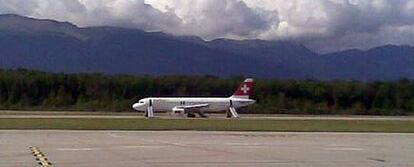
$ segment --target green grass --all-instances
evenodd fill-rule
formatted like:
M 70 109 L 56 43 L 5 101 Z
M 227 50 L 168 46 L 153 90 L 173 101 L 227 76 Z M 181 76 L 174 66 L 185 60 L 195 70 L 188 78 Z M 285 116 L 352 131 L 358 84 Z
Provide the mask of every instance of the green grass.
M 193 119 L 179 119 L 175 120 L 159 119 L 148 120 L 144 119 L 90 118 L 5 118 L 0 120 L 0 129 L 56 129 L 79 130 L 189 130 L 212 131 L 285 131 L 308 132 L 403 132 L 414 133 L 414 121 L 386 120 L 242 120 L 235 120 Z

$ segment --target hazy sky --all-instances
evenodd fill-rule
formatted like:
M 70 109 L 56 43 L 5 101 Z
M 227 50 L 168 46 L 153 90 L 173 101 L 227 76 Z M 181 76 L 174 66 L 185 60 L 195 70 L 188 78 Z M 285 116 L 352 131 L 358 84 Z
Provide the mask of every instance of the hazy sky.
M 414 0 L 0 0 L 0 13 L 12 13 L 39 18 L 46 18 L 72 22 L 80 26 L 93 26 L 108 25 L 142 29 L 150 31 L 162 31 L 173 34 L 182 35 L 196 35 L 208 40 L 218 38 L 251 39 L 255 38 L 273 40 L 294 40 L 302 43 L 318 52 L 327 52 L 352 48 L 360 48 L 364 49 L 375 46 L 387 44 L 400 44 L 414 45 Z

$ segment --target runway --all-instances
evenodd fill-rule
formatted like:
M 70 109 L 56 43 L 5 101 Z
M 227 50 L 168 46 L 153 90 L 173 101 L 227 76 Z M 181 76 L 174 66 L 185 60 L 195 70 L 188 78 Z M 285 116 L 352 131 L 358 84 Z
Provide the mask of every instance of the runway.
M 245 167 L 249 166 L 314 167 L 346 167 L 350 166 L 359 167 L 389 166 L 408 167 L 414 166 L 414 134 L 390 133 L 303 133 L 289 132 L 208 132 L 186 131 L 77 131 L 35 130 L 25 131 L 5 130 L 0 132 L 0 167 L 27 167 L 37 166 L 37 162 L 29 147 L 35 147 L 42 152 L 52 164 L 52 166 L 67 167 L 87 167 L 96 166 L 105 167 L 120 166 L 125 167 L 148 166 L 154 167 L 202 166 Z
M 104 112 L 78 112 L 60 111 L 56 112 L 46 111 L 0 111 L 0 118 L 112 118 L 127 119 L 131 118 L 136 119 L 140 119 L 144 118 L 143 113 L 135 112 L 118 113 Z M 380 120 L 391 120 L 410 121 L 414 121 L 414 115 L 406 116 L 375 116 L 353 115 L 299 115 L 277 114 L 244 114 L 240 114 L 242 119 L 274 120 Z M 156 118 L 161 119 L 180 119 L 187 118 L 177 115 L 172 115 L 169 113 L 155 113 Z M 226 115 L 223 113 L 210 113 L 206 115 L 210 118 L 207 119 L 226 119 Z

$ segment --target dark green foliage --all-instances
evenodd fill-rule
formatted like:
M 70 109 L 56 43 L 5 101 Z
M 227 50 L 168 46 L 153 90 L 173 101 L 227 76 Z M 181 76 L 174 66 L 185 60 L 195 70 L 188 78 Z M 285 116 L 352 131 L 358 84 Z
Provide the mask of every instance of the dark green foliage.
M 57 74 L 20 69 L 16 70 L 0 70 L 0 109 L 61 110 L 96 111 L 132 111 L 131 104 L 141 98 L 152 96 L 230 96 L 243 78 L 239 77 L 228 79 L 222 79 L 211 76 L 165 76 L 155 77 L 143 76 L 139 77 L 123 75 L 79 74 Z M 251 112 L 256 113 L 314 114 L 354 114 L 397 115 L 406 114 L 414 111 L 414 82 L 406 79 L 395 82 L 375 82 L 371 83 L 342 81 L 335 81 L 327 82 L 308 80 L 303 81 L 291 80 L 287 81 L 269 80 L 260 80 L 256 81 L 254 98 L 259 102 L 247 109 Z

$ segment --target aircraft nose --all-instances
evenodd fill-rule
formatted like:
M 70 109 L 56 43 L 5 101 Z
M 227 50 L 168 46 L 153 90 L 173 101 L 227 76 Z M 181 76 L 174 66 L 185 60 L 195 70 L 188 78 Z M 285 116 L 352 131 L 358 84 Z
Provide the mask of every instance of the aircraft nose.
M 140 104 L 136 103 L 135 102 L 132 106 L 133 109 L 138 110 L 139 110 L 140 106 Z
M 251 99 L 250 104 L 252 104 L 256 103 L 256 100 L 252 100 Z

